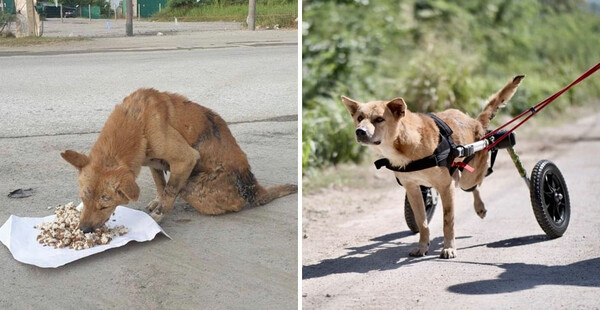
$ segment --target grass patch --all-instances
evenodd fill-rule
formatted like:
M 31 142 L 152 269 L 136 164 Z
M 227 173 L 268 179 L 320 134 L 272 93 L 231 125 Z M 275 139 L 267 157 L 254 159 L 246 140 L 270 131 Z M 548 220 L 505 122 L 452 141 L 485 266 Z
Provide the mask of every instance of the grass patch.
M 36 45 L 50 44 L 75 41 L 81 41 L 88 40 L 90 39 L 79 37 L 26 37 L 17 38 L 11 37 L 0 37 L 0 47 L 18 47 Z
M 241 22 L 245 23 L 248 12 L 248 5 L 204 5 L 202 6 L 189 9 L 166 9 L 161 12 L 154 15 L 150 20 L 157 21 L 172 21 L 176 16 L 178 21 L 189 22 L 209 22 L 220 21 Z M 264 4 L 258 3 L 256 9 L 256 25 L 260 27 L 272 27 L 277 24 L 282 28 L 286 28 L 297 27 L 294 21 L 298 16 L 298 3 L 268 4 Z

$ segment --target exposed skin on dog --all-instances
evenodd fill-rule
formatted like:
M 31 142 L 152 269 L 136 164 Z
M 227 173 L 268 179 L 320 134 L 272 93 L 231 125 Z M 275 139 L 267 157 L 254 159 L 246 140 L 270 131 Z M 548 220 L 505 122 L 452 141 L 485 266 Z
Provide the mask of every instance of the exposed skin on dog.
M 178 195 L 200 212 L 213 215 L 237 211 L 247 206 L 262 205 L 276 198 L 297 192 L 297 186 L 289 184 L 267 188 L 260 186 L 251 172 L 246 155 L 240 148 L 225 122 L 218 114 L 179 95 L 150 89 L 139 89 L 125 98 L 112 112 L 88 156 L 68 149 L 60 155 L 79 170 L 80 196 L 84 204 L 80 224 L 82 230 L 91 230 L 104 224 L 118 206 L 139 199 L 139 188 L 135 181 L 143 165 L 149 166 L 157 188 L 157 197 L 146 207 L 153 218 L 159 221 L 171 210 Z M 169 180 L 165 180 L 165 171 L 170 171 Z
M 342 96 L 342 101 L 354 119 L 356 130 L 356 137 L 358 142 L 367 146 L 378 155 L 387 158 L 392 165 L 402 167 L 413 161 L 432 155 L 439 143 L 439 129 L 432 118 L 424 114 L 410 112 L 402 98 L 397 98 L 390 101 L 377 101 L 361 103 Z M 479 151 L 469 164 L 476 170 L 472 173 L 467 171 L 461 172 L 457 170 L 452 177 L 446 167 L 435 167 L 413 172 L 394 172 L 396 176 L 404 186 L 419 229 L 420 236 L 418 246 L 410 252 L 410 256 L 424 256 L 428 251 L 430 233 L 426 217 L 425 208 L 419 185 L 423 185 L 434 188 L 440 193 L 444 214 L 444 243 L 440 258 L 456 258 L 456 250 L 454 230 L 454 193 L 455 181 L 463 189 L 468 189 L 481 184 L 487 170 L 488 151 Z M 500 107 L 512 97 L 524 76 L 517 76 L 506 84 L 500 91 L 489 98 L 486 106 L 476 120 L 455 109 L 451 109 L 435 114 L 440 118 L 453 130 L 452 139 L 456 145 L 464 145 L 480 140 L 485 134 L 490 121 Z M 487 211 L 477 189 L 473 191 L 475 212 L 483 219 Z M 462 161 L 461 157 L 454 161 Z

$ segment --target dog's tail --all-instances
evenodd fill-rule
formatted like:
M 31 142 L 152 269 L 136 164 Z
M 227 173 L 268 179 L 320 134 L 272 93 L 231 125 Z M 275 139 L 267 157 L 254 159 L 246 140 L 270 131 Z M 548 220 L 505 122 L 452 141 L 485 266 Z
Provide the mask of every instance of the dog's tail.
M 491 119 L 493 119 L 498 109 L 506 104 L 512 97 L 515 93 L 520 83 L 524 77 L 524 75 L 518 75 L 510 81 L 499 91 L 495 94 L 491 96 L 488 100 L 487 104 L 477 119 L 482 125 L 485 131 L 487 130 Z
M 268 203 L 278 198 L 298 192 L 298 186 L 293 184 L 283 184 L 285 185 L 274 186 L 266 188 L 261 188 L 258 194 L 255 199 L 255 205 L 263 205 Z

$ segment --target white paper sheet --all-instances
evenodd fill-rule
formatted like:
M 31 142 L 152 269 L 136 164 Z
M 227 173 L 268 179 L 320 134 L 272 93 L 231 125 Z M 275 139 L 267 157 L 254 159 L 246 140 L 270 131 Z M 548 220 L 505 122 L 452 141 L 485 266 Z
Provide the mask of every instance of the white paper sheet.
M 97 245 L 89 249 L 75 250 L 67 248 L 57 249 L 39 244 L 36 238 L 40 231 L 33 227 L 43 222 L 52 222 L 56 215 L 38 218 L 11 216 L 0 228 L 0 241 L 8 248 L 15 259 L 23 263 L 30 264 L 44 268 L 55 268 L 85 257 L 113 248 L 120 247 L 133 240 L 140 242 L 152 240 L 160 232 L 170 238 L 164 231 L 147 213 L 122 206 L 118 206 L 107 223 L 110 228 L 119 225 L 123 225 L 129 229 L 128 233 L 122 236 L 116 236 L 108 245 Z M 82 203 L 76 208 L 81 209 Z

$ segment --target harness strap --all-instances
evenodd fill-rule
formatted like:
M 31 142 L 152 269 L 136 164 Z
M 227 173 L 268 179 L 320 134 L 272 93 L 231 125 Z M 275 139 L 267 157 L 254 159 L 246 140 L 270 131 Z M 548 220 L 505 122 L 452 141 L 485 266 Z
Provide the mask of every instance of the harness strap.
M 456 168 L 453 163 L 455 157 L 452 154 L 452 150 L 456 148 L 451 136 L 453 132 L 447 124 L 432 113 L 426 114 L 433 119 L 439 129 L 439 142 L 433 154 L 431 155 L 409 163 L 403 167 L 393 166 L 386 157 L 378 160 L 374 163 L 377 169 L 384 167 L 397 172 L 412 172 L 438 166 L 444 166 L 449 169 L 450 175 L 454 172 Z
M 496 158 L 498 151 L 498 149 L 497 148 L 493 148 L 490 150 L 491 154 L 490 165 L 488 168 L 486 175 L 486 177 L 493 173 L 493 168 Z

